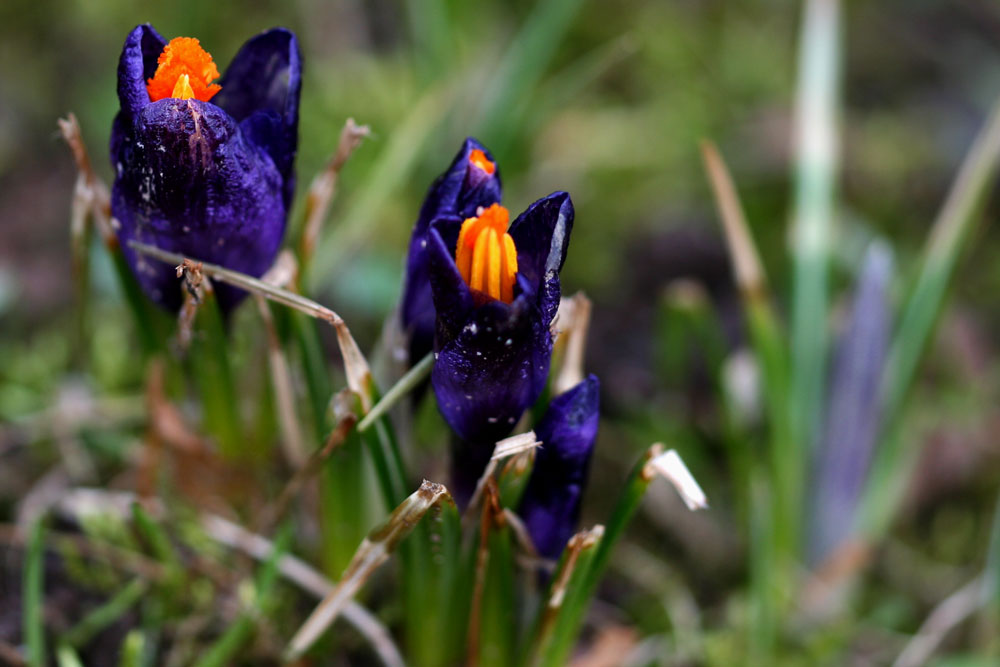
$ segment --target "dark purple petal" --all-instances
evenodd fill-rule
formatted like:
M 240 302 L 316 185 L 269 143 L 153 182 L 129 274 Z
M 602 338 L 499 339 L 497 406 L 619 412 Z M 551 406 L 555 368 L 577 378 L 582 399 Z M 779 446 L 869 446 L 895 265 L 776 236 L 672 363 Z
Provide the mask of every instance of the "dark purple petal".
M 543 390 L 548 375 L 552 344 L 548 323 L 543 321 L 536 306 L 520 296 L 510 305 L 495 300 L 465 310 L 469 315 L 460 329 L 453 328 L 454 322 L 446 323 L 444 316 L 439 317 L 436 345 L 436 359 L 431 378 L 440 411 L 461 440 L 491 448 L 494 442 L 508 434 L 526 408 L 533 404 Z M 435 301 L 440 314 L 442 310 L 441 301 Z
M 517 249 L 518 261 L 518 274 L 526 279 L 534 288 L 534 292 L 544 291 L 543 284 L 547 277 L 558 274 L 565 260 L 574 219 L 574 209 L 569 195 L 565 192 L 556 192 L 535 202 L 511 224 L 509 231 Z
M 112 191 L 112 213 L 120 225 L 118 235 L 128 260 L 142 287 L 154 300 L 170 309 L 177 309 L 182 298 L 172 266 L 136 255 L 127 245 L 131 238 L 259 277 L 271 264 L 281 243 L 286 219 L 282 177 L 270 156 L 243 135 L 233 118 L 213 103 L 169 98 L 143 106 L 131 123 L 119 117 L 114 145 L 116 176 Z M 221 284 L 216 288 L 222 308 L 231 308 L 244 293 Z
M 475 216 L 478 207 L 487 207 L 501 200 L 501 184 L 498 167 L 491 175 L 471 163 L 469 157 L 473 150 L 480 150 L 493 162 L 492 155 L 475 139 L 467 138 L 447 171 L 438 178 L 430 188 L 412 232 L 407 261 L 407 266 L 401 310 L 402 323 L 410 338 L 410 359 L 416 361 L 431 350 L 434 332 L 435 313 L 429 280 L 428 265 L 429 259 L 427 247 L 429 229 L 432 222 L 447 219 L 449 223 L 437 223 L 448 242 L 452 237 L 450 226 L 454 226 L 453 235 L 456 240 L 463 219 Z
M 151 102 L 147 88 L 147 80 L 153 76 L 157 68 L 157 61 L 167 42 L 150 24 L 136 26 L 127 38 L 120 57 L 118 68 L 118 95 L 122 113 L 130 118 Z
M 839 339 L 832 369 L 832 380 L 824 426 L 815 462 L 815 489 L 812 500 L 812 514 L 809 524 L 809 555 L 812 565 L 819 565 L 853 534 L 856 511 L 867 476 L 881 422 L 882 410 L 881 386 L 885 369 L 891 322 L 887 292 L 892 272 L 892 257 L 884 246 L 876 244 L 868 250 L 857 285 L 850 317 L 845 330 Z
M 496 164 L 492 156 L 486 148 L 473 138 L 467 138 L 446 171 L 438 177 L 428 190 L 414 229 L 414 234 L 422 234 L 427 230 L 431 221 L 440 216 L 453 216 L 463 219 L 474 217 L 479 207 L 486 207 L 501 201 L 502 189 L 498 166 L 491 175 L 470 163 L 470 154 L 475 150 L 481 150 L 490 161 Z
M 302 65 L 298 43 L 294 33 L 282 28 L 274 28 L 258 35 L 244 44 L 219 80 L 222 89 L 212 98 L 212 102 L 230 114 L 236 121 L 241 123 L 244 134 L 270 154 L 286 183 L 285 202 L 287 208 L 294 190 L 293 168 L 298 136 L 298 113 L 301 84 Z
M 596 376 L 590 374 L 584 381 L 552 400 L 548 410 L 535 428 L 536 437 L 543 443 L 536 453 L 534 468 L 521 501 L 519 513 L 540 554 L 548 558 L 557 558 L 576 528 L 579 517 L 582 496 L 599 424 L 599 382 Z
M 428 278 L 428 288 L 436 309 L 435 325 L 447 341 L 454 338 L 471 317 L 475 303 L 471 291 L 462 278 L 455 263 L 452 249 L 455 245 L 443 238 L 442 232 L 448 233 L 456 219 L 438 219 L 432 227 L 430 233 L 426 235 L 426 252 L 425 268 Z

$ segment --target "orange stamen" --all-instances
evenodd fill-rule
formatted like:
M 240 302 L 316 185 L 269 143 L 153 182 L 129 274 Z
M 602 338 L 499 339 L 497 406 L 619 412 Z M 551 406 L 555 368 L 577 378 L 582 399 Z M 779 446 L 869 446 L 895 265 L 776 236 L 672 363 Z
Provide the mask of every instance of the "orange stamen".
M 479 149 L 473 149 L 469 155 L 469 162 L 489 175 L 493 175 L 496 169 L 495 164 L 491 161 L 489 159 L 483 151 Z
M 207 102 L 221 89 L 221 85 L 210 83 L 220 75 L 211 55 L 200 46 L 199 40 L 187 37 L 179 37 L 171 40 L 165 47 L 158 59 L 158 67 L 153 77 L 147 81 L 147 89 L 152 102 L 165 98 L 196 99 Z
M 513 239 L 507 232 L 509 213 L 507 209 L 497 203 L 486 209 L 479 209 L 477 217 L 466 219 L 461 227 L 456 249 L 456 264 L 463 279 L 472 289 L 483 293 L 494 299 L 509 303 L 513 302 L 513 290 L 517 268 L 517 254 Z
M 190 83 L 190 77 L 186 74 L 182 74 L 178 78 L 170 98 L 189 99 L 196 97 Z

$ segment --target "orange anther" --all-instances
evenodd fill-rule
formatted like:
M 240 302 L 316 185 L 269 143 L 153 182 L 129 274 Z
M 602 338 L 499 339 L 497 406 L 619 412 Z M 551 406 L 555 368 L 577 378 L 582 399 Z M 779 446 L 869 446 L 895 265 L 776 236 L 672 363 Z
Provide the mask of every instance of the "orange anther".
M 509 211 L 497 203 L 486 209 L 480 209 L 477 217 L 466 219 L 461 227 L 456 249 L 456 264 L 463 279 L 472 289 L 483 293 L 494 299 L 509 303 L 513 302 L 513 288 L 517 271 L 517 252 L 512 238 L 507 232 Z
M 147 81 L 147 89 L 152 102 L 169 97 L 184 99 L 194 98 L 203 101 L 208 101 L 221 89 L 221 85 L 210 83 L 219 77 L 219 73 L 211 55 L 200 46 L 199 40 L 187 37 L 179 37 L 171 40 L 164 48 L 158 59 L 158 67 L 152 78 Z
M 491 161 L 489 159 L 483 151 L 479 149 L 473 149 L 469 155 L 469 162 L 489 175 L 493 175 L 496 169 L 495 164 Z

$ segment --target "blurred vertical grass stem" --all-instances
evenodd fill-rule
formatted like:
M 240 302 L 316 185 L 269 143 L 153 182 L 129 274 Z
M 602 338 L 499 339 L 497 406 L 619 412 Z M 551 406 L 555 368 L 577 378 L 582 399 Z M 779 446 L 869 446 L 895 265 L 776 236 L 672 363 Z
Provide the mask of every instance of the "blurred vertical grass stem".
M 840 42 L 839 6 L 837 0 L 806 0 L 800 42 L 795 128 L 795 185 L 791 243 L 794 266 L 794 278 L 792 299 L 790 388 L 788 404 L 793 461 L 787 497 L 777 499 L 785 514 L 777 524 L 783 552 L 794 554 L 798 546 L 803 479 L 810 450 L 814 441 L 822 399 L 827 346 L 829 247 L 833 236 L 834 194 L 838 164 L 837 93 L 839 76 Z
M 975 224 L 980 206 L 996 177 L 1000 156 L 1000 98 L 994 104 L 987 122 L 975 139 L 962 165 L 928 239 L 920 272 L 904 306 L 898 329 L 891 348 L 885 388 L 886 431 L 872 471 L 865 499 L 862 530 L 872 538 L 884 534 L 900 500 L 916 454 L 915 447 L 906 447 L 899 432 L 905 399 L 914 382 L 919 363 L 930 340 L 958 259 Z
M 582 4 L 582 0 L 543 0 L 536 4 L 502 57 L 489 86 L 481 99 L 479 110 L 480 117 L 479 124 L 481 136 L 487 141 L 500 162 L 504 161 L 509 144 L 520 131 L 520 114 L 511 114 L 512 104 L 526 99 L 547 70 L 568 29 Z

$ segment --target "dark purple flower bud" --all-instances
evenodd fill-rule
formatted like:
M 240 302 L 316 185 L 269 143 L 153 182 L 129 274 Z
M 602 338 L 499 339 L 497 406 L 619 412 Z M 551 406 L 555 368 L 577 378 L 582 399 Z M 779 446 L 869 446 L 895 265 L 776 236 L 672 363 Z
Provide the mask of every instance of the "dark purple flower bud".
M 448 169 L 430 187 L 413 230 L 410 243 L 401 312 L 402 323 L 410 342 L 410 360 L 414 363 L 432 350 L 435 324 L 435 312 L 428 275 L 428 254 L 427 249 L 429 228 L 432 221 L 441 217 L 458 220 L 459 227 L 463 219 L 476 216 L 480 207 L 485 208 L 501 201 L 501 182 L 498 168 L 490 153 L 475 139 L 467 138 Z
M 181 289 L 171 266 L 137 255 L 127 244 L 132 239 L 260 277 L 272 263 L 281 244 L 294 187 L 294 160 L 297 144 L 301 62 L 296 36 L 285 29 L 271 29 L 246 42 L 216 85 L 210 81 L 219 75 L 211 58 L 192 38 L 177 38 L 168 43 L 148 24 L 135 28 L 125 42 L 118 68 L 118 91 L 121 108 L 113 124 L 110 151 L 116 175 L 112 191 L 112 214 L 119 223 L 118 236 L 126 257 L 145 293 L 166 308 L 174 310 L 181 304 Z M 217 285 L 217 295 L 224 310 L 233 307 L 246 293 L 225 285 Z
M 887 295 L 892 273 L 892 259 L 887 247 L 877 244 L 868 250 L 858 281 L 849 320 L 838 342 L 833 363 L 831 385 L 823 432 L 816 455 L 808 550 L 810 562 L 818 566 L 853 534 L 856 512 L 867 476 L 881 424 L 883 396 L 881 392 L 891 325 L 891 318 Z
M 535 428 L 536 436 L 542 444 L 536 451 L 534 467 L 520 504 L 519 512 L 530 536 L 541 555 L 548 558 L 557 558 L 576 528 L 590 461 L 598 429 L 599 415 L 599 382 L 596 376 L 590 375 L 580 383 L 552 400 L 547 412 Z
M 505 232 L 507 212 L 498 204 L 457 226 L 458 219 L 439 218 L 432 224 L 428 238 L 429 272 L 437 319 L 435 343 L 436 359 L 431 379 L 441 413 L 461 440 L 491 449 L 494 442 L 508 434 L 524 410 L 539 397 L 547 378 L 552 348 L 550 325 L 560 301 L 559 272 L 565 260 L 574 214 L 569 194 L 559 191 L 532 204 Z

